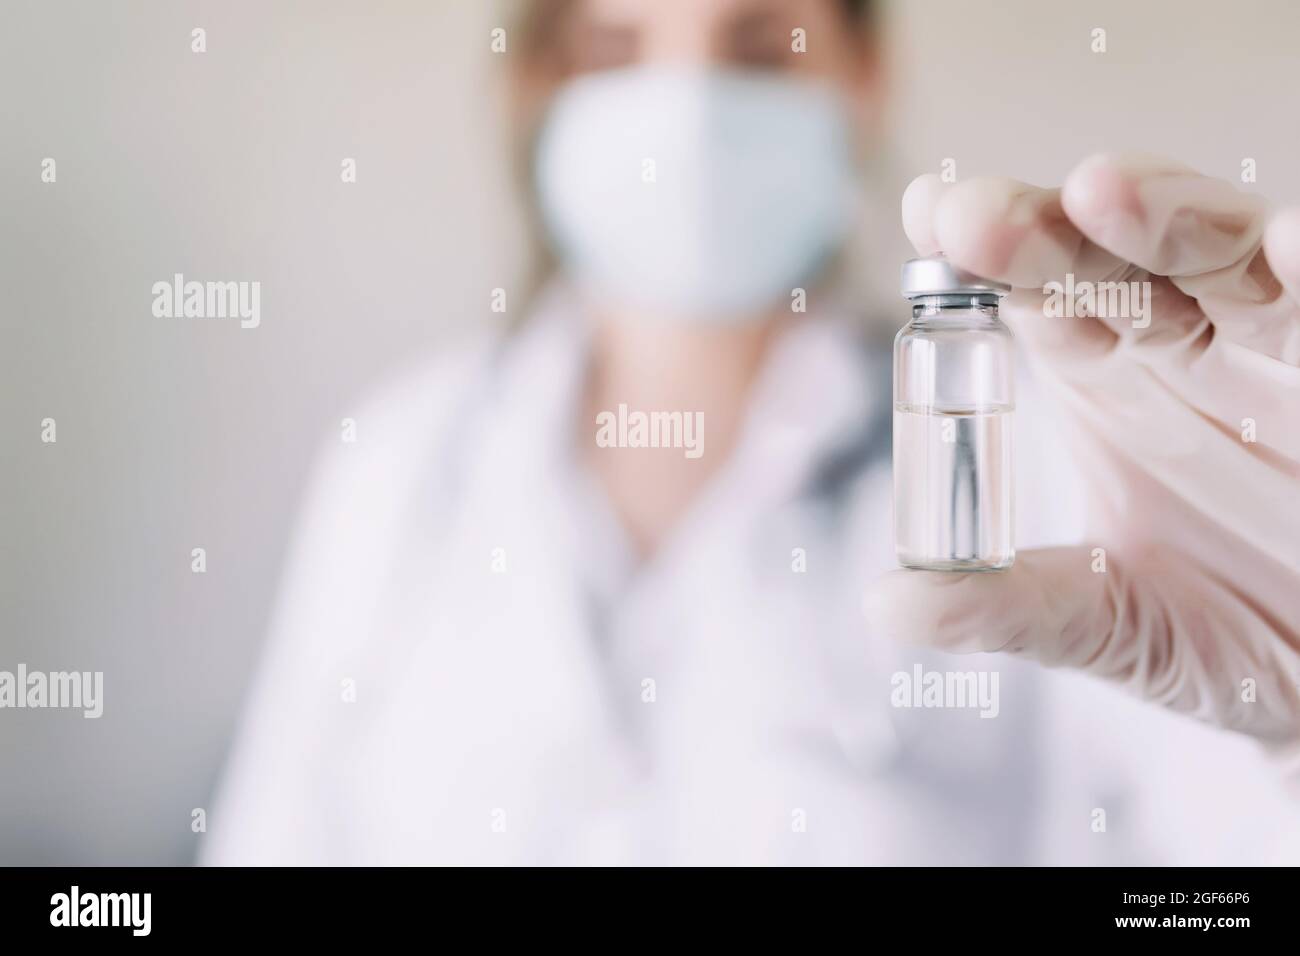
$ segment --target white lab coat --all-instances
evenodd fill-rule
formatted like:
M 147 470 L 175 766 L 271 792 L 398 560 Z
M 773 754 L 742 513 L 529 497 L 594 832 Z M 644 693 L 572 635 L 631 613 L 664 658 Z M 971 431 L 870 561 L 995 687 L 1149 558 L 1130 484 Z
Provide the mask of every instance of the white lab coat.
M 1252 744 L 1164 713 L 1078 676 L 1049 673 L 1000 656 L 952 657 L 876 641 L 863 627 L 857 606 L 864 582 L 891 566 L 888 355 L 869 355 L 834 320 L 809 320 L 783 336 L 764 374 L 734 455 L 650 564 L 636 568 L 617 522 L 575 459 L 575 443 L 595 439 L 576 425 L 584 336 L 570 299 L 556 287 L 520 333 L 459 348 L 386 387 L 357 414 L 357 441 L 330 446 L 310 494 L 272 636 L 213 814 L 202 859 L 211 863 L 1122 863 L 1255 862 L 1295 853 L 1280 829 L 1294 815 Z M 1022 390 L 1017 422 L 1021 546 L 1076 539 L 1083 522 L 1079 496 L 1048 408 Z M 997 671 L 999 713 L 892 706 L 892 674 L 923 669 Z

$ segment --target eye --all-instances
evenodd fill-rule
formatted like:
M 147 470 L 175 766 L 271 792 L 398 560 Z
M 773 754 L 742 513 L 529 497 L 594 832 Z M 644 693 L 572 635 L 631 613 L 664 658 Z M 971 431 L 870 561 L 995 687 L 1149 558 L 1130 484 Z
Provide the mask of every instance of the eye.
M 574 72 L 591 72 L 616 68 L 630 65 L 638 59 L 640 48 L 640 33 L 635 27 L 616 23 L 583 19 L 575 23 L 566 39 L 570 69 Z
M 727 30 L 724 55 L 728 61 L 738 66 L 757 69 L 779 69 L 788 64 L 791 53 L 789 33 L 781 20 L 768 12 L 757 12 L 739 17 Z

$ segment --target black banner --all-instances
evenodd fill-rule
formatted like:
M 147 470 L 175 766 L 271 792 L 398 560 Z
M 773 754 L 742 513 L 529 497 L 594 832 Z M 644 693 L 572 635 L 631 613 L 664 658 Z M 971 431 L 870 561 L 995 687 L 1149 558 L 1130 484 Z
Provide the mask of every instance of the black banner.
M 946 941 L 1123 939 L 1157 945 L 1199 937 L 1227 946 L 1253 933 L 1295 935 L 1295 873 L 1272 869 L 1084 869 L 698 870 L 637 870 L 597 873 L 587 870 L 303 869 L 0 869 L 0 913 L 6 941 L 75 936 L 82 945 L 115 939 L 206 943 L 288 938 L 334 944 L 404 938 L 417 930 L 495 942 L 518 937 L 536 945 L 559 942 L 596 927 L 643 938 L 735 941 L 750 936 L 768 943 L 849 937 L 858 941 L 914 938 L 918 947 Z

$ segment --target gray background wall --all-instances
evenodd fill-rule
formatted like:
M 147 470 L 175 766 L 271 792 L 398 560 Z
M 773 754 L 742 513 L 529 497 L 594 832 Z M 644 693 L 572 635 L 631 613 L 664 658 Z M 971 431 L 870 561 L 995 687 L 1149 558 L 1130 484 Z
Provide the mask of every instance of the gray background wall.
M 150 0 L 122 3 L 3 0 L 0 24 L 0 668 L 105 670 L 106 715 L 96 722 L 71 711 L 0 711 L 0 863 L 169 863 L 193 858 L 190 809 L 207 805 L 263 631 L 312 448 L 347 415 L 352 398 L 404 356 L 489 317 L 488 290 L 514 282 L 524 261 L 494 109 L 501 62 L 488 51 L 488 29 L 508 20 L 500 5 L 469 0 L 338 2 Z M 1279 200 L 1300 200 L 1296 84 L 1300 7 L 1285 1 L 1064 3 L 935 1 L 892 6 L 887 16 L 894 68 L 895 147 L 909 176 L 956 158 L 960 177 L 994 172 L 1051 184 L 1084 154 L 1100 149 L 1145 149 L 1176 155 L 1208 172 L 1236 178 L 1243 156 L 1258 160 L 1258 191 Z M 262 282 L 262 324 L 153 318 L 150 286 L 173 275 Z M 893 243 L 902 239 L 890 206 L 877 230 Z M 1109 52 L 1089 53 L 1089 30 L 1107 28 Z M 340 183 L 341 158 L 357 158 L 358 183 Z M 207 574 L 190 573 L 190 549 L 207 548 Z M 58 443 L 41 444 L 40 421 L 57 419 Z M 207 29 L 207 53 L 190 52 L 190 30 Z M 56 158 L 58 183 L 41 183 L 42 158 Z M 894 258 L 861 266 L 893 274 Z

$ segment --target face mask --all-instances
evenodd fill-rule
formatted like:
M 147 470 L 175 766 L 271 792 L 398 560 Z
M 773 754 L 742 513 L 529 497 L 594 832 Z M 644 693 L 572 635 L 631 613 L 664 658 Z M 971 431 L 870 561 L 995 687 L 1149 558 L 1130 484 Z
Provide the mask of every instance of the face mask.
M 848 111 L 834 90 L 810 82 L 719 70 L 635 68 L 580 77 L 562 89 L 552 106 L 536 146 L 535 173 L 543 221 L 562 263 L 577 282 L 607 300 L 680 320 L 719 323 L 756 319 L 790 297 L 793 289 L 814 276 L 844 238 L 851 218 L 852 176 Z

